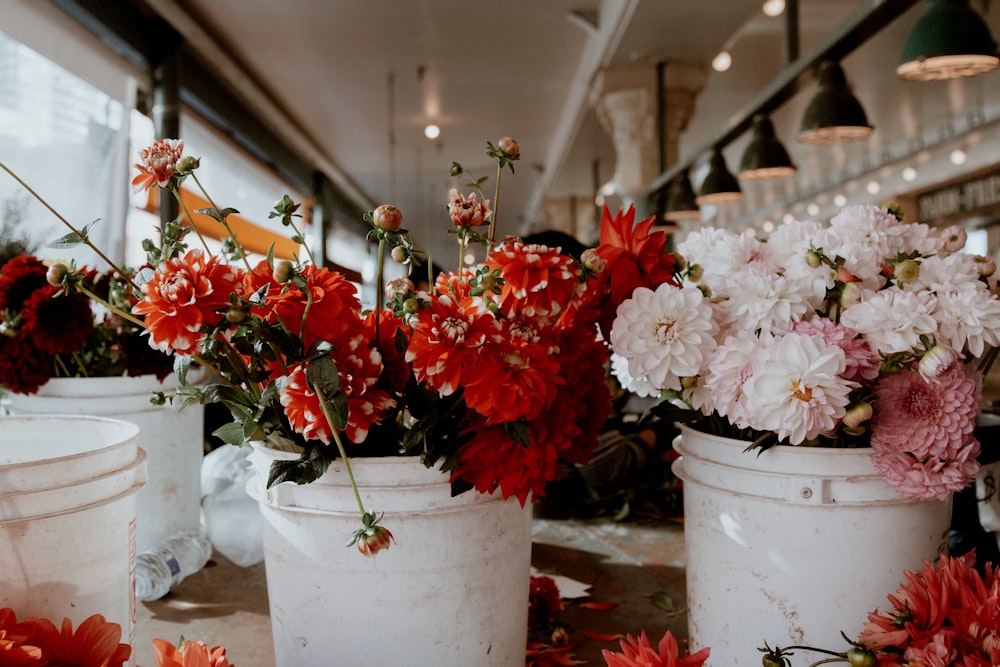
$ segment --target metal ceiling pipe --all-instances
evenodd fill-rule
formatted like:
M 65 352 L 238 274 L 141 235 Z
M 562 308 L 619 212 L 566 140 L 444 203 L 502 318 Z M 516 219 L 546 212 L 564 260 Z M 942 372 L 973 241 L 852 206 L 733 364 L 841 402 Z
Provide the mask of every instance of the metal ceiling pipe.
M 828 34 L 812 49 L 790 64 L 739 114 L 714 138 L 700 147 L 688 159 L 682 159 L 658 176 L 651 184 L 649 192 L 653 195 L 666 186 L 674 176 L 686 169 L 690 169 L 696 160 L 716 150 L 720 151 L 750 128 L 755 115 L 772 113 L 802 88 L 814 80 L 816 68 L 825 60 L 839 61 L 851 53 L 921 0 L 867 0 L 836 28 Z

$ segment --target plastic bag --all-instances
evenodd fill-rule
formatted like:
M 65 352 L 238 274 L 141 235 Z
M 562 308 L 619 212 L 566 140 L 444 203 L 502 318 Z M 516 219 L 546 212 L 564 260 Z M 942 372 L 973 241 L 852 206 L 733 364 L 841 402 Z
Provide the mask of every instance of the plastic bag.
M 247 482 L 254 474 L 247 458 L 252 450 L 249 446 L 243 447 L 227 444 L 219 447 L 205 455 L 201 471 L 202 505 L 202 520 L 214 548 L 238 566 L 250 567 L 264 560 L 260 519 L 258 503 L 247 494 L 245 488 Z

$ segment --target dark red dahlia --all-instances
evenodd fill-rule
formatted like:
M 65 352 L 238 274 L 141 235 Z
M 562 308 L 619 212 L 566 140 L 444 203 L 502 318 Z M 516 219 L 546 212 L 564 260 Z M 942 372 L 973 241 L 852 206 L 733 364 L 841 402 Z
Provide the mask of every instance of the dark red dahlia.
M 56 295 L 60 288 L 46 284 L 35 292 L 24 304 L 21 312 L 24 319 L 22 331 L 40 350 L 54 354 L 75 352 L 81 348 L 94 329 L 93 316 L 88 298 L 80 293 Z
M 0 385 L 13 393 L 22 394 L 33 394 L 50 379 L 50 355 L 36 348 L 25 336 L 9 337 L 0 335 Z
M 35 291 L 48 285 L 46 278 L 47 268 L 41 261 L 31 255 L 21 255 L 14 258 L 4 265 L 0 275 L 0 312 L 6 310 L 17 314 Z

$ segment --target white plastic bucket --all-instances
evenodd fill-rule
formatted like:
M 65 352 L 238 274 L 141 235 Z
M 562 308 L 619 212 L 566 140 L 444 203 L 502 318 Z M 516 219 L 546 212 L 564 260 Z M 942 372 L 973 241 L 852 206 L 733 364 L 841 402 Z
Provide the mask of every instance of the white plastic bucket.
M 134 585 L 135 567 L 136 493 L 146 479 L 146 458 L 137 444 L 139 429 L 135 424 L 112 419 L 77 415 L 0 416 L 0 607 L 12 607 L 19 618 L 33 616 L 48 618 L 59 628 L 63 618 L 70 618 L 75 626 L 95 613 L 121 625 L 124 642 L 133 643 L 135 634 L 135 608 Z
M 277 666 L 326 665 L 434 665 L 442 667 L 523 667 L 525 655 L 531 550 L 531 513 L 516 501 L 469 492 L 452 498 L 446 474 L 427 468 L 414 457 L 354 458 L 350 463 L 367 510 L 385 514 L 381 524 L 393 533 L 396 543 L 371 559 L 344 545 L 362 522 L 342 463 L 338 459 L 317 482 L 301 486 L 286 482 L 265 490 L 271 460 L 297 457 L 260 446 L 249 456 L 257 474 L 247 484 L 248 493 L 258 500 L 261 513 L 270 611 Z
M 76 414 L 102 416 L 136 423 L 141 429 L 139 444 L 147 453 L 149 474 L 148 483 L 137 493 L 137 548 L 139 552 L 151 550 L 175 533 L 200 528 L 200 504 L 201 462 L 204 455 L 204 406 L 195 404 L 179 409 L 169 405 L 157 406 L 150 403 L 150 396 L 157 391 L 173 391 L 170 381 L 162 383 L 153 375 L 133 377 L 54 378 L 41 387 L 37 394 L 9 396 L 11 413 L 16 414 Z
M 779 446 L 760 453 L 745 452 L 746 442 L 713 436 L 685 427 L 674 445 L 682 456 L 672 466 L 683 485 L 689 639 L 692 650 L 710 646 L 709 667 L 760 664 L 759 647 L 805 645 L 839 651 L 849 648 L 839 633 L 855 639 L 871 611 L 887 605 L 887 598 L 905 581 L 904 570 L 917 570 L 946 550 L 951 514 L 951 501 L 921 501 L 896 494 L 874 469 L 868 450 Z

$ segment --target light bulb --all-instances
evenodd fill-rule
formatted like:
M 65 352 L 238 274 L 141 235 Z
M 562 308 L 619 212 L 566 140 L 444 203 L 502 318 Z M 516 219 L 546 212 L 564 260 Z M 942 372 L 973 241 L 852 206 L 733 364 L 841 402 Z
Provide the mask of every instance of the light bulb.
M 847 204 L 847 199 L 845 195 L 839 193 L 835 195 L 833 200 L 835 205 L 838 207 L 843 207 Z
M 961 149 L 956 149 L 951 152 L 950 156 L 950 160 L 952 164 L 956 165 L 961 165 L 965 163 L 967 157 L 965 151 Z
M 424 130 L 425 137 L 429 139 L 436 139 L 440 134 L 440 128 L 438 125 L 431 123 L 426 126 Z
M 785 8 L 785 0 L 765 0 L 762 7 L 764 14 L 770 17 L 776 17 L 781 15 Z
M 908 182 L 912 182 L 916 179 L 917 175 L 917 171 L 912 167 L 907 167 L 902 170 L 901 175 L 902 179 Z
M 713 69 L 718 72 L 725 72 L 732 66 L 732 55 L 727 51 L 723 50 L 713 58 L 712 63 Z
M 872 180 L 867 183 L 866 187 L 866 191 L 870 194 L 874 195 L 879 193 L 881 189 L 880 182 Z
M 820 208 L 817 203 L 810 203 L 807 207 L 807 213 L 811 216 L 815 216 L 819 214 Z

